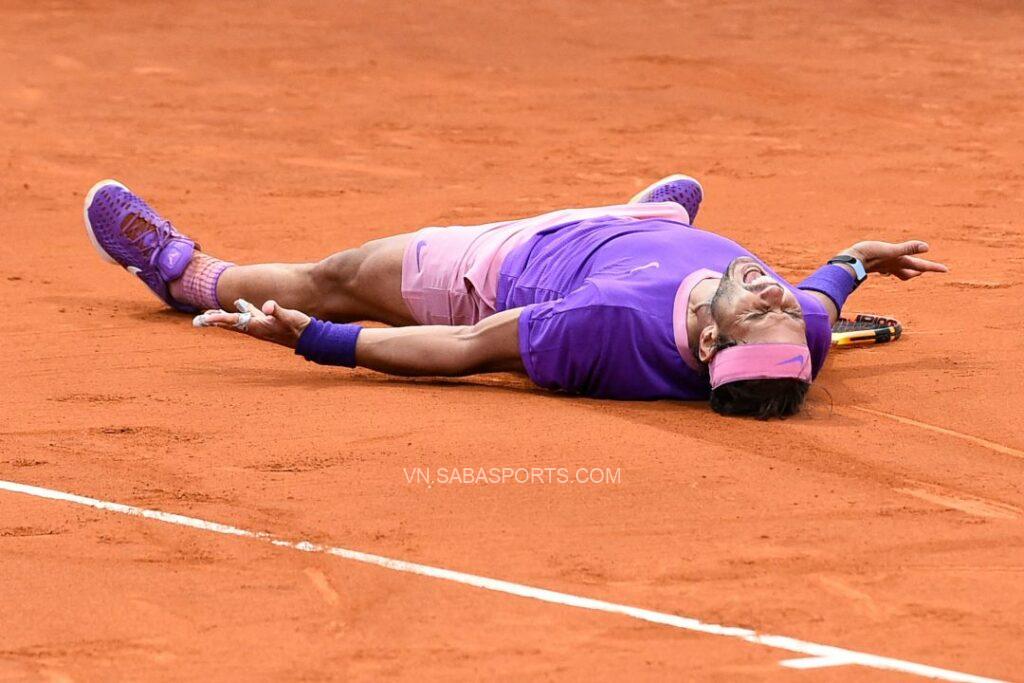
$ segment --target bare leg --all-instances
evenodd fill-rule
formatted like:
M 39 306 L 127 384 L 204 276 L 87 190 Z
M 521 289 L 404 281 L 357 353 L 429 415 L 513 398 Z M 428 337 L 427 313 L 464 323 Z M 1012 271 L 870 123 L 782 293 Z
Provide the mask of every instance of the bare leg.
M 401 294 L 401 276 L 404 251 L 413 235 L 407 233 L 368 242 L 360 247 L 339 252 L 317 263 L 295 264 L 264 264 L 235 266 L 225 271 L 217 283 L 217 298 L 227 304 L 241 298 L 259 305 L 272 298 L 286 308 L 293 308 L 332 322 L 348 322 L 362 320 L 373 320 L 397 326 L 415 324 Z M 170 284 L 172 297 L 176 295 L 175 282 Z

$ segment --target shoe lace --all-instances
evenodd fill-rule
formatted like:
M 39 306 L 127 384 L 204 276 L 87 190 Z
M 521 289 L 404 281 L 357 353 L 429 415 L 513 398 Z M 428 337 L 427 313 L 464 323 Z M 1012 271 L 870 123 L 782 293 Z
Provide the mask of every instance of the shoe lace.
M 175 235 L 175 230 L 169 220 L 163 220 L 157 223 L 152 223 L 137 214 L 133 214 L 123 229 L 124 233 L 129 236 L 129 242 L 139 248 L 143 255 L 147 257 L 150 267 L 154 264 L 160 252 L 171 240 Z

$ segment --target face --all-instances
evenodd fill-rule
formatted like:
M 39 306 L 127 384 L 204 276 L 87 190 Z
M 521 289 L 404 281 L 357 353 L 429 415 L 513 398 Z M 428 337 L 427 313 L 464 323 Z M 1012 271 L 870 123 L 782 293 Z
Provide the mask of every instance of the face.
M 799 303 L 794 294 L 766 272 L 757 261 L 749 257 L 739 257 L 730 263 L 710 304 L 710 311 L 715 324 L 709 326 L 701 333 L 700 348 L 701 359 L 706 361 L 717 340 L 722 337 L 742 343 L 783 343 L 806 344 L 805 325 Z

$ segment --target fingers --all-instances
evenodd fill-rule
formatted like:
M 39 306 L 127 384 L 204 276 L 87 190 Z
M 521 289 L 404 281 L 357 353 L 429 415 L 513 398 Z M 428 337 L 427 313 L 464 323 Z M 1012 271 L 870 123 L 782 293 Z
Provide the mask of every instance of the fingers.
M 257 310 L 255 306 L 247 301 L 240 298 L 235 301 L 235 306 L 239 313 L 251 313 Z
M 265 315 L 272 316 L 282 319 L 292 312 L 292 311 L 281 306 L 274 300 L 271 299 L 263 304 L 262 311 Z
M 936 262 L 910 256 L 902 256 L 898 262 L 899 266 L 903 268 L 911 268 L 923 272 L 937 272 L 944 273 L 948 272 L 948 268 L 943 264 Z
M 193 320 L 193 326 L 198 328 L 205 327 L 218 327 L 226 329 L 233 329 L 243 332 L 247 332 L 252 319 L 251 314 L 245 313 L 230 313 L 220 310 L 212 310 L 196 316 Z
M 198 328 L 205 327 L 219 327 L 231 329 L 238 329 L 236 325 L 241 314 L 237 313 L 229 313 L 220 309 L 209 310 L 193 318 L 193 326 Z
M 910 255 L 924 253 L 929 250 L 929 246 L 926 242 L 919 240 L 912 240 L 906 242 L 900 243 L 895 246 L 899 254 L 906 255 Z
M 192 321 L 193 326 L 197 328 L 212 326 L 212 323 L 215 316 L 228 315 L 225 311 L 218 309 L 216 310 L 208 310 L 194 317 Z
M 221 309 L 209 310 L 193 318 L 193 327 L 217 327 L 236 330 L 242 332 L 249 332 L 250 326 L 254 319 L 262 319 L 264 314 L 244 299 L 238 299 L 234 304 L 239 313 L 230 313 Z
M 296 341 L 310 321 L 310 318 L 300 311 L 283 308 L 271 299 L 258 308 L 244 299 L 238 299 L 235 303 L 236 312 L 229 312 L 219 309 L 206 311 L 193 319 L 193 326 L 198 328 L 215 327 L 241 332 L 255 338 L 271 341 L 294 348 Z
M 243 299 L 239 298 L 235 303 L 236 308 L 240 313 L 234 324 L 235 329 L 243 332 L 247 332 L 255 314 L 261 312 L 250 303 Z
M 309 322 L 309 316 L 300 311 L 283 307 L 273 300 L 269 300 L 263 306 L 263 313 L 280 321 L 285 325 L 293 329 L 302 330 Z

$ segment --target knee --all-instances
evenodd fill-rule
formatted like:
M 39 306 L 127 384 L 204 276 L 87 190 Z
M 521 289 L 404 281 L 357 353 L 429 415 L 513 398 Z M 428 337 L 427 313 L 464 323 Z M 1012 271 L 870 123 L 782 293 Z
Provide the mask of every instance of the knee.
M 365 251 L 359 247 L 334 254 L 313 265 L 309 275 L 313 289 L 321 296 L 342 295 L 353 289 L 361 267 L 366 257 Z

